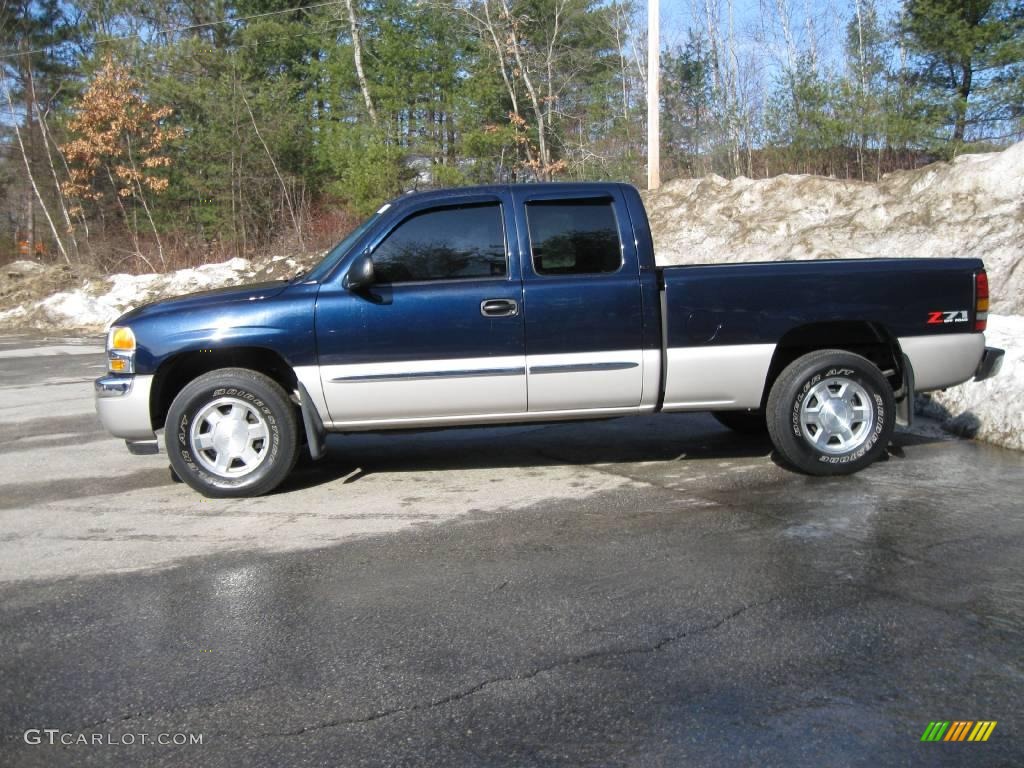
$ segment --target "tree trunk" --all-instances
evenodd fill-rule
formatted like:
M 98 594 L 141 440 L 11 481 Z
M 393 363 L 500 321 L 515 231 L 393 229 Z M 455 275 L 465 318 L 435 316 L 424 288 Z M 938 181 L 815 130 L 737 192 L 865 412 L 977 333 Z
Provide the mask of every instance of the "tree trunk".
M 961 63 L 961 80 L 958 89 L 959 100 L 956 106 L 956 117 L 953 140 L 959 144 L 963 142 L 965 134 L 968 101 L 972 90 L 973 70 L 972 64 L 969 60 Z
M 628 158 L 631 142 L 629 112 L 628 85 L 627 65 L 624 44 L 622 39 L 623 33 L 621 26 L 622 7 L 617 0 L 614 2 L 615 16 L 613 26 L 616 42 L 616 46 L 619 56 L 622 100 L 623 126 L 625 134 L 626 152 Z
M 38 114 L 38 124 L 54 186 L 57 201 L 65 223 L 65 231 L 70 241 L 73 253 L 78 261 L 79 253 L 77 240 L 74 233 L 74 229 L 57 174 L 51 150 L 51 142 L 56 147 L 56 143 L 51 141 L 45 115 L 41 110 Z M 29 85 L 33 103 L 38 109 L 38 101 L 35 94 L 34 79 L 29 70 Z M 59 146 L 56 151 L 60 153 Z
M 358 26 L 358 21 L 352 0 L 345 0 L 348 14 L 353 47 L 354 62 L 358 81 L 364 100 L 365 104 L 374 126 L 378 126 L 378 116 L 372 100 L 362 62 L 362 48 Z
M 866 132 L 864 118 L 865 99 L 867 91 L 866 74 L 866 66 L 863 29 L 863 17 L 861 9 L 861 0 L 855 0 L 855 10 L 857 25 L 858 55 L 859 72 L 858 83 L 858 130 L 857 159 L 861 181 L 865 180 L 865 162 Z
M 270 161 L 281 186 L 282 191 L 293 225 L 295 233 L 301 248 L 305 249 L 301 227 L 285 181 L 268 146 L 264 140 L 259 130 L 253 113 L 245 95 L 244 90 L 240 90 L 240 94 L 251 120 L 256 135 L 263 147 Z
M 136 256 L 149 267 L 152 272 L 157 271 L 150 261 L 142 253 L 138 235 L 137 227 L 129 216 L 118 191 L 118 188 L 109 167 L 105 165 L 104 168 L 111 186 L 111 190 L 121 212 L 124 220 L 125 225 L 128 230 L 135 248 Z
M 66 263 L 71 264 L 69 256 L 60 238 L 59 233 L 36 183 L 31 167 L 30 157 L 23 140 L 21 131 L 17 123 L 13 102 L 6 79 L 0 69 L 0 75 L 19 148 L 24 162 L 27 178 L 33 192 L 34 196 L 45 216 L 58 248 Z M 29 256 L 33 256 L 34 246 L 34 221 L 35 209 L 32 196 L 28 196 L 26 208 L 28 232 Z
M 32 129 L 32 118 L 35 108 L 30 90 L 26 88 L 25 97 L 25 110 L 24 135 L 19 135 L 19 142 L 30 182 L 41 205 L 42 200 L 31 170 L 31 159 L 35 157 L 34 146 L 34 133 Z M 35 239 L 36 230 L 35 213 L 32 197 L 28 196 L 25 211 L 27 226 L 27 233 L 26 237 L 30 257 L 34 257 L 36 244 Z M 31 70 L 31 61 L 28 53 L 23 53 L 23 81 L 27 83 Z M 27 41 L 23 40 L 21 46 L 22 51 L 27 51 Z M 23 141 L 27 141 L 28 146 L 26 151 Z
M 131 167 L 135 174 L 133 181 L 136 189 L 136 195 L 143 208 L 155 238 L 162 270 L 166 272 L 167 264 L 161 239 L 150 209 L 146 201 L 143 186 L 139 179 L 139 175 L 132 153 L 130 139 L 128 142 L 128 156 Z

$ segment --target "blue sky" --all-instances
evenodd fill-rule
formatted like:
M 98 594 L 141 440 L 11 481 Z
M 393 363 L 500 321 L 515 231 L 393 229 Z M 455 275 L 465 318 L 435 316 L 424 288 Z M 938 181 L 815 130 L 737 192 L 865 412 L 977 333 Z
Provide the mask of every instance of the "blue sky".
M 810 36 L 807 23 L 809 19 L 819 47 L 820 59 L 825 62 L 836 62 L 841 58 L 845 26 L 854 14 L 854 0 L 781 0 L 789 12 L 794 43 L 798 49 L 806 50 Z M 777 0 L 733 0 L 733 27 L 739 48 L 779 62 L 785 57 L 785 46 L 775 12 Z M 684 44 L 687 38 L 687 30 L 693 27 L 705 28 L 705 0 L 661 0 L 662 47 L 671 47 Z M 900 0 L 876 0 L 875 5 L 883 19 L 893 17 L 901 5 Z M 713 8 L 717 2 L 721 17 L 723 36 L 726 31 L 728 0 L 708 0 Z

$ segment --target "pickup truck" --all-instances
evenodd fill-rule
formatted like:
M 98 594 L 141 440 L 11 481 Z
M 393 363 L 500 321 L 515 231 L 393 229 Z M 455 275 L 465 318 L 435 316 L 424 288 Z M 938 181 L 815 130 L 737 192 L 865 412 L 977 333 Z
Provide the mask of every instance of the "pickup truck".
M 874 259 L 657 267 L 648 220 L 638 191 L 620 183 L 495 185 L 411 194 L 388 203 L 324 256 L 318 267 L 290 281 L 237 287 L 161 301 L 129 311 L 111 326 L 107 340 L 108 374 L 95 381 L 96 405 L 104 426 L 134 453 L 157 453 L 161 428 L 173 474 L 207 497 L 263 495 L 283 482 L 302 451 L 314 460 L 324 455 L 327 434 L 619 417 L 658 412 L 710 411 L 725 425 L 742 432 L 767 431 L 782 463 L 810 475 L 851 474 L 869 465 L 885 452 L 896 423 L 912 419 L 913 394 L 995 376 L 1004 352 L 984 346 L 989 284 L 981 261 L 970 259 Z

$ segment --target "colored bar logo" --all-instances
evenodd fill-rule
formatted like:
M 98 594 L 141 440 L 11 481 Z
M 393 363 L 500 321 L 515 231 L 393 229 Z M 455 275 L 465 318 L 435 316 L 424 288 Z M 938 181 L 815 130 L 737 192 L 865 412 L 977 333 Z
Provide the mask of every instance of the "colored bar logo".
M 987 741 L 995 728 L 997 721 L 934 721 L 929 723 L 920 740 L 923 742 L 952 741 L 960 742 L 965 741 L 978 742 Z

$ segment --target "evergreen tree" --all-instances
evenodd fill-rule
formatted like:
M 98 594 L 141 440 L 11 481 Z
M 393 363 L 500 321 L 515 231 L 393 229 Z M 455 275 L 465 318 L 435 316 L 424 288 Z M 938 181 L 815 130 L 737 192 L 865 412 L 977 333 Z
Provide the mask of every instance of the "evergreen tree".
M 701 166 L 702 159 L 711 145 L 714 131 L 712 68 L 707 40 L 704 35 L 691 29 L 686 46 L 662 53 L 662 117 L 664 124 L 663 136 L 666 158 L 672 167 L 688 175 L 695 175 L 707 168 Z
M 959 144 L 969 139 L 1003 135 L 1006 123 L 1021 115 L 1020 82 L 1024 77 L 1024 3 L 1019 0 L 907 0 L 903 10 L 902 27 L 904 43 L 917 58 L 916 75 L 920 84 L 929 89 L 932 100 L 947 112 L 946 125 L 950 127 L 952 141 Z

